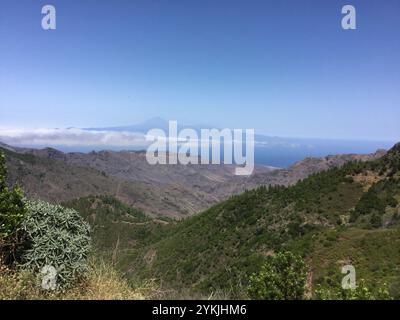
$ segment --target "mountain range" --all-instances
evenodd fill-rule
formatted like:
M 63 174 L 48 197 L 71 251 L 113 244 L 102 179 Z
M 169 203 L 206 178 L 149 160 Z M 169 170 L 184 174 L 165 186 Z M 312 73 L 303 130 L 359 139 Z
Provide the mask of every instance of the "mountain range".
M 68 154 L 52 148 L 37 149 L 12 147 L 2 143 L 0 147 L 6 152 L 9 171 L 10 183 L 21 185 L 29 196 L 53 202 L 61 202 L 91 195 L 112 194 L 122 201 L 138 208 L 152 216 L 165 216 L 179 218 L 195 214 L 235 194 L 264 185 L 290 185 L 314 173 L 341 165 L 350 160 L 368 160 L 383 156 L 384 150 L 372 154 L 360 155 L 355 154 L 330 156 L 321 158 L 307 158 L 286 169 L 281 169 L 257 165 L 252 176 L 242 177 L 234 175 L 234 165 L 148 165 L 143 151 L 105 151 L 84 153 L 74 152 Z

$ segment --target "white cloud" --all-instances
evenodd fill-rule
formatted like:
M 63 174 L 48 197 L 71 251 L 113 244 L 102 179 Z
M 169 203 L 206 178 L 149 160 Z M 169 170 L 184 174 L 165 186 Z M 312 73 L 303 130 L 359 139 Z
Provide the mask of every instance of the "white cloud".
M 12 129 L 0 128 L 0 141 L 4 142 L 11 145 L 53 145 L 76 146 L 129 146 L 131 147 L 144 146 L 148 144 L 145 140 L 145 136 L 143 134 L 127 132 L 97 131 L 93 131 L 75 128 L 61 129 Z
M 167 142 L 177 139 L 171 137 L 167 137 L 168 132 L 165 133 L 165 136 L 154 137 L 140 133 L 99 130 L 88 130 L 76 128 L 58 129 L 41 128 L 37 129 L 0 128 L 0 141 L 15 146 L 27 145 L 32 146 L 100 146 L 130 147 L 132 148 L 148 146 L 151 142 L 145 137 Z M 255 144 L 260 147 L 272 148 L 275 147 L 300 148 L 301 144 L 292 143 L 284 141 L 271 141 L 265 140 L 263 141 L 255 141 Z M 178 145 L 184 144 L 189 147 L 194 147 L 198 146 L 205 147 L 209 146 L 210 141 L 199 137 L 196 139 L 191 139 L 178 138 Z M 226 143 L 240 143 L 231 138 Z M 212 140 L 212 145 L 219 144 L 219 141 Z

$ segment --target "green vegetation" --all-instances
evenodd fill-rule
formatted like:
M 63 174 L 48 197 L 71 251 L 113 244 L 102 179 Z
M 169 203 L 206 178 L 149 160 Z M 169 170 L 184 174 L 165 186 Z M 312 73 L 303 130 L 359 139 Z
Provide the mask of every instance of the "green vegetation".
M 87 260 L 90 250 L 90 230 L 89 226 L 76 211 L 53 205 L 41 201 L 33 202 L 24 200 L 20 189 L 9 190 L 6 181 L 6 172 L 4 155 L 0 153 L 0 266 L 6 265 L 23 270 L 30 270 L 38 275 L 44 266 L 54 267 L 57 272 L 57 283 L 60 288 L 65 288 L 83 277 L 87 270 Z
M 90 227 L 75 210 L 64 208 L 58 205 L 53 205 L 40 201 L 27 203 L 27 216 L 22 223 L 21 230 L 24 234 L 24 247 L 21 261 L 24 267 L 30 269 L 35 272 L 40 272 L 44 266 L 53 266 L 57 272 L 57 285 L 61 288 L 71 285 L 78 280 L 84 277 L 87 272 L 87 261 L 90 250 Z
M 8 264 L 13 263 L 16 258 L 17 251 L 20 244 L 20 237 L 18 229 L 25 216 L 26 211 L 25 209 L 22 191 L 18 188 L 9 189 L 6 182 L 6 177 L 7 173 L 4 154 L 0 152 L 0 261 L 2 260 Z
M 102 224 L 107 218 L 111 221 L 115 221 L 123 219 L 127 222 L 137 223 L 146 222 L 151 219 L 141 211 L 125 204 L 115 198 L 116 197 L 105 195 L 100 196 L 94 196 L 77 199 L 66 203 L 65 204 L 70 206 L 83 213 L 84 218 L 93 223 L 98 222 L 96 223 Z
M 371 186 L 368 191 L 364 193 L 351 215 L 350 221 L 353 222 L 362 221 L 362 219 L 369 216 L 367 227 L 374 228 L 382 227 L 383 221 L 383 217 L 386 212 L 386 209 L 396 208 L 398 204 L 397 195 L 400 194 L 400 186 L 398 180 L 392 177 L 386 179 L 378 182 Z
M 97 255 L 101 255 L 103 258 L 112 259 L 114 263 L 126 249 L 146 244 L 151 241 L 152 235 L 157 233 L 160 237 L 163 224 L 167 224 L 169 221 L 161 221 L 158 223 L 147 216 L 139 210 L 129 206 L 123 203 L 112 196 L 90 196 L 63 203 L 64 206 L 71 208 L 79 212 L 84 219 L 90 224 L 92 231 L 92 235 L 93 245 Z
M 314 286 L 329 290 L 336 290 L 340 283 L 343 276 L 341 269 L 342 265 L 350 264 L 356 266 L 356 279 L 364 279 L 366 284 L 371 291 L 375 291 L 387 285 L 390 295 L 397 299 L 400 298 L 399 286 L 400 280 L 400 227 L 380 229 L 371 230 L 350 228 L 341 230 L 321 233 L 314 237 L 314 246 L 312 254 L 309 255 L 308 264 L 313 265 L 313 278 Z M 333 235 L 335 239 L 331 240 L 329 239 Z
M 398 265 L 400 235 L 396 232 L 398 225 L 400 190 L 399 174 L 395 172 L 400 158 L 398 145 L 380 159 L 369 162 L 349 162 L 341 167 L 315 174 L 291 187 L 263 187 L 243 193 L 215 206 L 204 212 L 181 222 L 162 227 L 145 241 L 125 250 L 118 261 L 118 267 L 132 279 L 156 278 L 175 290 L 184 287 L 196 292 L 207 293 L 221 291 L 227 292 L 233 297 L 245 297 L 251 275 L 260 271 L 270 255 L 283 250 L 302 256 L 309 264 L 314 273 L 312 279 L 314 286 L 320 283 L 326 289 L 335 288 L 341 280 L 340 266 L 350 259 L 370 287 L 381 285 L 384 280 L 391 291 L 395 292 L 400 280 Z M 385 232 L 391 235 L 390 241 L 385 240 Z M 333 253 L 324 260 L 318 257 Z M 331 281 L 322 281 L 327 276 Z M 325 268 L 330 274 L 324 273 Z M 361 240 L 356 234 L 361 234 Z
M 366 285 L 364 280 L 362 279 L 358 284 L 356 288 L 352 289 L 343 289 L 340 285 L 335 288 L 330 288 L 329 290 L 321 288 L 317 288 L 315 291 L 315 298 L 319 300 L 391 300 L 392 298 L 389 293 L 386 287 L 380 288 L 373 291 Z
M 299 300 L 304 298 L 305 288 L 307 276 L 307 271 L 305 263 L 300 256 L 297 256 L 289 252 L 282 252 L 268 258 L 266 263 L 261 268 L 260 272 L 252 275 L 250 278 L 248 291 L 250 298 L 254 299 L 275 300 Z

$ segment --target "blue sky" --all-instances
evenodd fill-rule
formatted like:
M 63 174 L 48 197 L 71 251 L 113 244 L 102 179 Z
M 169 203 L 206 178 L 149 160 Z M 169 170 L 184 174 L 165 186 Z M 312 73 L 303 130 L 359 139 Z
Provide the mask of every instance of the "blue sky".
M 400 0 L 329 1 L 311 0 L 274 1 L 196 0 L 66 1 L 0 0 L 0 127 L 99 127 L 134 124 L 156 116 L 186 124 L 200 123 L 233 128 L 253 128 L 266 134 L 283 136 L 386 140 L 400 140 Z M 41 27 L 41 7 L 52 3 L 57 9 L 57 31 L 44 31 Z M 341 7 L 346 4 L 355 5 L 357 12 L 357 30 L 342 30 L 341 25 Z

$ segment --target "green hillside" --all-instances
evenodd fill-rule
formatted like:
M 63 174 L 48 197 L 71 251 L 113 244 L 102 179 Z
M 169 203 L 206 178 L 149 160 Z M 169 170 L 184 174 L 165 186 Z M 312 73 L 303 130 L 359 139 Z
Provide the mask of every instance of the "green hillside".
M 112 196 L 103 195 L 105 196 L 91 196 L 78 199 L 63 203 L 64 206 L 77 210 L 88 221 L 92 228 L 93 232 L 93 241 L 96 252 L 106 256 L 111 256 L 116 260 L 121 253 L 128 248 L 132 248 L 145 245 L 151 239 L 153 234 L 162 235 L 161 229 L 164 224 L 168 224 L 169 218 L 162 220 L 150 218 L 141 211 L 125 204 Z
M 313 252 L 309 256 L 309 263 L 312 267 L 312 274 L 314 285 L 321 285 L 325 287 L 335 287 L 341 280 L 344 275 L 340 273 L 340 269 L 343 265 L 350 264 L 355 266 L 357 279 L 365 279 L 369 287 L 374 288 L 380 288 L 387 284 L 389 291 L 394 298 L 400 299 L 400 228 L 396 227 L 395 228 L 375 229 L 371 230 L 350 228 L 345 230 L 331 231 L 324 236 L 316 240 Z
M 396 145 L 385 157 L 371 162 L 350 162 L 341 167 L 313 175 L 291 187 L 261 187 L 234 197 L 182 222 L 161 227 L 143 242 L 128 248 L 120 255 L 119 266 L 130 278 L 156 278 L 172 288 L 189 288 L 194 291 L 209 292 L 221 289 L 230 292 L 232 296 L 240 296 L 250 274 L 258 270 L 267 256 L 285 248 L 302 254 L 312 267 L 313 282 L 334 287 L 334 282 L 324 281 L 326 275 L 342 276 L 339 267 L 341 262 L 352 261 L 362 277 L 373 284 L 385 281 L 394 288 L 400 279 L 398 264 L 400 235 L 398 230 L 400 190 L 400 145 Z

